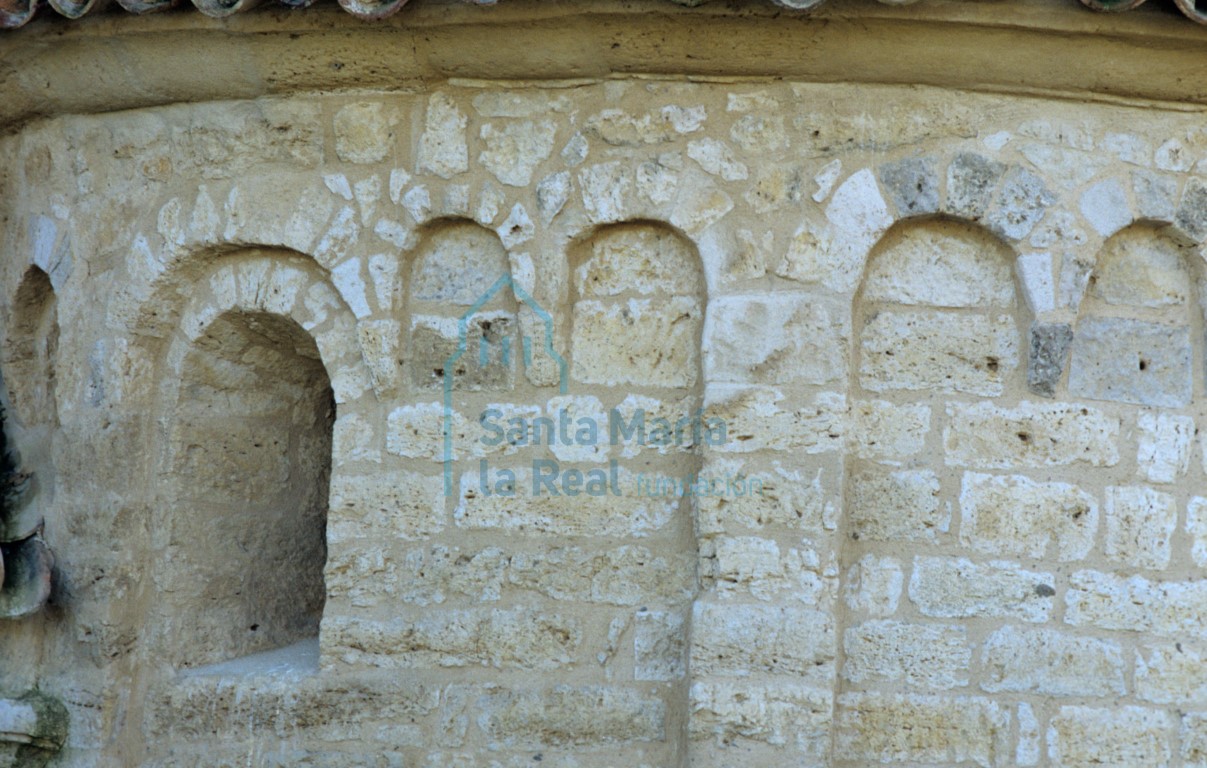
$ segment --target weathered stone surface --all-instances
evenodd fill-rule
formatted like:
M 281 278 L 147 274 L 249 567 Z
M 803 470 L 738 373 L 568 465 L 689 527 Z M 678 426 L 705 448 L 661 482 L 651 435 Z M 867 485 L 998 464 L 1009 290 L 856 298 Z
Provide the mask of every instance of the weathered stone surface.
M 1122 695 L 1126 692 L 1124 654 L 1118 643 L 1045 629 L 1023 630 L 1008 626 L 994 632 L 985 643 L 982 657 L 987 673 L 981 687 L 988 692 L 1029 692 L 1060 696 L 1099 696 Z
M 392 148 L 393 135 L 382 104 L 369 102 L 346 105 L 337 112 L 334 119 L 335 145 L 338 156 L 348 162 L 364 164 L 381 161 L 388 156 Z
M 791 746 L 815 761 L 826 753 L 830 732 L 832 705 L 832 695 L 829 689 L 814 688 L 794 682 L 763 683 L 731 680 L 695 682 L 690 688 L 689 738 L 707 744 L 706 752 L 719 752 L 718 758 L 725 755 L 724 748 L 735 747 L 743 752 L 752 744 L 779 747 Z
M 1193 292 L 1193 283 L 1185 249 L 1161 230 L 1139 225 L 1122 230 L 1105 244 L 1095 266 L 1091 295 L 1109 305 L 1125 307 L 1142 307 L 1156 309 L 1185 306 Z
M 1189 404 L 1192 392 L 1191 351 L 1189 329 L 1138 320 L 1115 318 L 1091 318 L 1082 322 L 1076 330 L 1070 367 L 1069 390 L 1074 397 L 1099 399 L 1142 405 L 1179 408 Z
M 833 590 L 835 573 L 821 559 L 816 551 L 806 546 L 781 549 L 775 540 L 748 536 L 729 536 L 701 541 L 700 581 L 716 590 L 721 596 L 746 595 L 766 601 L 788 594 L 808 604 L 817 604 Z
M 898 560 L 888 557 L 881 558 L 874 555 L 866 555 L 847 571 L 845 582 L 845 602 L 851 610 L 865 612 L 872 616 L 889 616 L 896 613 L 904 582 L 902 567 Z
M 741 387 L 709 386 L 705 395 L 705 417 L 725 420 L 728 442 L 714 449 L 724 453 L 744 453 L 765 450 L 800 450 L 807 454 L 835 451 L 843 444 L 846 403 L 842 396 L 823 392 L 814 398 L 813 404 L 792 408 L 783 403 L 785 396 L 782 391 L 768 387 Z
M 1018 364 L 1018 331 L 1011 315 L 958 315 L 937 311 L 893 311 L 883 310 L 869 318 L 861 334 L 860 381 L 865 388 L 876 392 L 936 389 L 947 392 L 962 392 L 985 396 L 998 396 L 1003 390 L 1005 380 Z
M 1098 506 L 1095 498 L 1074 485 L 1063 483 L 1038 483 L 1024 476 L 995 476 L 969 472 L 964 475 L 960 499 L 961 519 L 960 538 L 964 545 L 988 554 L 1040 559 L 1049 554 L 1062 561 L 1080 560 L 1090 553 L 1098 523 Z
M 867 693 L 863 694 L 844 694 L 839 700 L 836 727 L 836 758 L 864 763 L 965 763 L 987 768 L 997 765 L 997 756 L 1007 753 L 1009 740 L 1010 712 L 987 698 L 960 696 L 953 697 Z
M 691 297 L 676 296 L 664 301 L 633 299 L 622 302 L 580 301 L 574 307 L 574 331 L 572 355 L 572 375 L 575 380 L 588 384 L 653 386 L 658 387 L 691 387 L 698 381 L 699 357 L 696 340 L 702 313 L 698 301 Z
M 1188 640 L 1184 642 L 1156 644 L 1139 649 L 1136 653 L 1136 695 L 1143 700 L 1161 704 L 1194 705 L 1200 704 L 1207 696 L 1207 654 L 1201 643 Z
M 939 499 L 940 484 L 937 475 L 926 470 L 886 473 L 866 473 L 853 478 L 849 510 L 849 536 L 858 540 L 881 541 L 935 541 L 949 529 L 951 512 Z
M 610 686 L 581 686 L 560 685 L 544 690 L 504 690 L 487 693 L 479 703 L 481 713 L 477 724 L 491 740 L 504 745 L 532 750 L 548 746 L 600 745 L 655 741 L 664 739 L 666 711 L 664 702 L 634 689 Z
M 1174 729 L 1166 712 L 1130 706 L 1108 709 L 1077 706 L 1063 706 L 1052 720 L 1048 732 L 1048 753 L 1053 765 L 1062 768 L 1078 766 L 1125 765 L 1140 768 L 1156 768 L 1167 765 L 1172 756 L 1170 741 Z
M 1157 581 L 1138 576 L 1128 577 L 1094 571 L 1077 571 L 1070 578 L 1070 587 L 1066 595 L 1066 622 L 1075 626 L 1086 626 L 1106 629 L 1148 632 L 1164 636 L 1184 637 L 1193 635 L 1207 618 L 1207 583 L 1199 581 Z
M 552 153 L 557 126 L 552 120 L 506 122 L 500 125 L 489 123 L 483 125 L 480 130 L 480 137 L 485 148 L 479 156 L 479 162 L 503 184 L 518 187 L 526 187 L 532 182 L 534 169 Z
M 958 223 L 928 221 L 907 227 L 886 239 L 869 265 L 863 284 L 863 300 L 910 305 L 958 308 L 991 307 L 1010 308 L 1015 303 L 1013 278 L 1008 254 L 1000 242 L 987 233 Z
M 525 669 L 557 669 L 571 664 L 583 639 L 581 624 L 571 618 L 525 609 L 474 609 L 431 612 L 419 618 L 378 621 L 339 619 L 324 623 L 323 651 L 351 663 L 387 667 L 450 667 L 483 666 Z
M 692 621 L 692 645 L 690 666 L 695 674 L 744 677 L 754 673 L 784 674 L 798 678 L 818 678 L 819 682 L 832 677 L 831 663 L 835 655 L 835 629 L 832 616 L 825 612 L 803 608 L 760 605 L 697 603 Z
M 680 679 L 685 675 L 687 664 L 687 637 L 684 617 L 679 613 L 639 610 L 635 619 L 634 642 L 635 669 L 634 678 L 640 681 L 668 681 Z
M 949 213 L 970 220 L 980 219 L 987 212 L 995 190 L 1006 169 L 1004 165 L 980 155 L 968 153 L 960 153 L 954 157 L 948 169 L 947 180 L 947 198 L 946 209 Z
M 910 158 L 881 166 L 879 172 L 880 180 L 901 217 L 914 216 L 938 212 L 940 206 L 939 193 L 939 183 L 934 161 L 930 158 Z
M 988 469 L 1059 466 L 1081 463 L 1097 466 L 1114 466 L 1118 461 L 1119 421 L 1096 409 L 1074 404 L 1044 404 L 1024 402 L 1013 408 L 1001 408 L 988 403 L 968 405 L 952 404 L 947 409 L 949 424 L 943 432 L 948 464 Z
M 972 657 L 972 648 L 963 627 L 950 625 L 914 624 L 891 621 L 870 621 L 845 630 L 843 639 L 845 658 L 841 676 L 853 683 L 882 682 L 902 682 L 913 687 L 933 689 L 948 689 L 967 685 Z
M 778 294 L 766 297 L 724 297 L 711 302 L 703 343 L 705 374 L 709 381 L 758 384 L 786 384 L 794 382 L 825 384 L 846 377 L 846 361 L 844 351 L 848 346 L 849 327 L 838 308 L 806 294 Z
M 466 140 L 466 129 L 468 118 L 447 94 L 437 93 L 429 97 L 425 121 L 425 128 L 419 140 L 418 155 L 418 167 L 421 172 L 427 172 L 446 179 L 468 170 L 468 150 Z
M 1007 238 L 1018 240 L 1026 237 L 1043 217 L 1047 209 L 1055 200 L 1041 178 L 1030 172 L 1015 166 L 1005 173 L 993 203 L 985 215 L 985 220 L 990 229 Z
M 1074 338 L 1072 326 L 1062 323 L 1036 323 L 1031 327 L 1027 374 L 1028 388 L 1034 393 L 1047 397 L 1053 397 L 1063 377 L 1069 350 Z
M 1153 483 L 1173 483 L 1188 471 L 1192 438 L 1197 433 L 1193 417 L 1147 412 L 1138 417 L 1139 437 L 1138 441 L 1137 464 L 1143 477 Z
M 878 460 L 887 463 L 899 462 L 921 453 L 930 429 L 931 409 L 924 404 L 898 405 L 884 401 L 874 400 L 857 402 L 852 405 L 852 422 L 850 433 L 853 451 L 862 458 Z
M 924 615 L 941 618 L 996 617 L 1009 617 L 1031 622 L 1047 622 L 1053 608 L 1054 580 L 1052 574 L 1028 571 L 1013 563 L 997 562 L 979 565 L 965 559 L 934 557 L 916 557 L 908 590 L 910 599 Z
M 1172 536 L 1177 523 L 1177 510 L 1174 499 L 1171 495 L 1143 487 L 1107 487 L 1104 508 L 1105 527 L 1104 552 L 1110 558 L 1118 562 L 1140 568 L 1156 569 L 1165 567 L 1169 562 Z

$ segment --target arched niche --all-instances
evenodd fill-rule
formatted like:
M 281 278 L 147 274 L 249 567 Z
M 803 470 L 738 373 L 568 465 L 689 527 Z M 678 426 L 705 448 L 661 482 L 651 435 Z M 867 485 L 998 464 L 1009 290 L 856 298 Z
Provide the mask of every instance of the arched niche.
M 410 318 L 408 357 L 412 385 L 420 389 L 443 390 L 446 374 L 452 377 L 450 388 L 460 391 L 508 391 L 514 387 L 521 354 L 517 324 L 517 309 L 507 251 L 495 233 L 467 220 L 443 220 L 428 226 L 413 259 L 407 284 L 407 301 Z
M 32 265 L 25 274 L 14 297 L 10 319 L 10 331 L 5 345 L 4 376 L 14 417 L 22 427 L 31 428 L 40 425 L 54 425 L 58 421 L 55 388 L 57 382 L 56 365 L 59 336 L 56 295 L 48 275 L 40 268 Z
M 571 351 L 571 376 L 576 382 L 591 385 L 648 387 L 692 391 L 701 383 L 699 352 L 704 313 L 704 280 L 699 258 L 692 243 L 668 226 L 650 222 L 633 222 L 604 226 L 578 245 L 571 253 L 571 268 L 573 328 Z
M 335 401 L 330 380 L 315 341 L 294 319 L 260 310 L 233 307 L 217 315 L 191 342 L 181 362 L 176 400 L 171 405 L 166 474 L 166 514 L 161 516 L 163 537 L 155 571 L 168 660 L 179 667 L 209 664 L 317 637 L 325 600 L 326 525 Z
M 938 391 L 991 397 L 1000 396 L 1020 367 L 1020 326 L 1016 313 L 1020 310 L 1013 273 L 1013 254 L 1007 246 L 984 229 L 961 221 L 937 218 L 905 221 L 888 230 L 871 254 L 857 299 L 854 320 L 857 342 L 856 384 L 864 390 L 877 393 Z
M 1073 340 L 1069 374 L 1069 393 L 1075 397 L 1161 407 L 1186 407 L 1194 396 L 1194 373 L 1202 368 L 1194 362 L 1202 336 L 1194 330 L 1201 326 L 1202 306 L 1200 271 L 1192 244 L 1175 234 L 1169 227 L 1153 223 L 1137 223 L 1120 230 L 1103 245 L 1083 299 Z

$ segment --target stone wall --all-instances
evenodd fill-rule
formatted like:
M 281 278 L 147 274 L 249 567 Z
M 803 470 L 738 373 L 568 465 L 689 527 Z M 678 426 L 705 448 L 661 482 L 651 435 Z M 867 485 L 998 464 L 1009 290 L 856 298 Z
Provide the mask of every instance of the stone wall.
M 44 537 L 58 557 L 52 601 L 38 616 L 0 625 L 0 692 L 39 688 L 64 700 L 72 721 L 59 765 L 524 766 L 1207 765 L 1207 586 L 1207 455 L 1198 434 L 1205 368 L 1200 244 L 1207 238 L 1207 133 L 1184 111 L 897 86 L 628 80 L 569 83 L 444 82 L 412 94 L 342 93 L 179 105 L 42 120 L 0 140 L 4 370 L 13 439 L 37 478 Z M 576 437 L 614 417 L 682 427 L 661 438 Z M 720 478 L 705 496 L 655 492 L 651 480 Z

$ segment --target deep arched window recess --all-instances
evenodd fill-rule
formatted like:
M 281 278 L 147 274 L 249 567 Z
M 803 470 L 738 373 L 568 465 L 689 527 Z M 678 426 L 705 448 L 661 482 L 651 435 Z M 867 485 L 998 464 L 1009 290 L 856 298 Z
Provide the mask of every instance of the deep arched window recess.
M 156 581 L 161 606 L 158 631 L 171 661 L 180 668 L 207 665 L 316 639 L 325 601 L 326 525 L 335 403 L 331 385 L 314 340 L 295 321 L 271 314 L 231 310 L 217 317 L 191 346 L 184 359 L 169 435 L 166 513 L 155 532 L 159 551 Z
M 5 340 L 3 376 L 5 400 L 3 404 L 3 433 L 0 445 L 0 618 L 18 618 L 37 612 L 50 596 L 53 557 L 40 536 L 53 495 L 54 475 L 52 442 L 58 422 L 56 399 L 56 369 L 59 335 L 56 295 L 48 275 L 37 266 L 28 268 L 15 295 L 9 319 L 9 333 Z

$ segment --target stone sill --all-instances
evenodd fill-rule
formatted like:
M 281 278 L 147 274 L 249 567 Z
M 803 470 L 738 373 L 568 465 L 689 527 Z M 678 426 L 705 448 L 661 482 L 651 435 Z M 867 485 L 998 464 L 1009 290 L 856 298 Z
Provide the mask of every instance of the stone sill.
M 1190 23 L 1173 9 L 1150 4 L 1127 14 L 1096 14 L 1069 0 L 930 0 L 907 6 L 888 6 L 874 0 L 836 0 L 807 15 L 785 11 L 760 0 L 685 8 L 660 0 L 507 0 L 495 6 L 416 0 L 392 18 L 377 22 L 356 21 L 336 5 L 299 10 L 258 10 L 219 21 L 186 11 L 136 17 L 114 13 L 69 22 L 48 16 L 5 38 L 0 54 L 0 131 L 12 132 L 32 119 L 70 113 L 96 113 L 169 104 L 339 90 L 414 91 L 448 79 L 530 80 L 565 83 L 638 76 L 702 79 L 788 79 L 805 81 L 902 84 L 1146 105 L 1155 102 L 1207 105 L 1207 29 Z
M 223 680 L 269 676 L 277 678 L 301 677 L 316 674 L 319 670 L 320 647 L 318 638 L 309 638 L 286 646 L 219 663 L 182 670 L 178 675 L 178 680 L 194 680 L 200 678 L 211 678 Z

